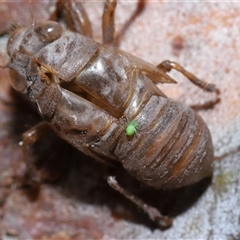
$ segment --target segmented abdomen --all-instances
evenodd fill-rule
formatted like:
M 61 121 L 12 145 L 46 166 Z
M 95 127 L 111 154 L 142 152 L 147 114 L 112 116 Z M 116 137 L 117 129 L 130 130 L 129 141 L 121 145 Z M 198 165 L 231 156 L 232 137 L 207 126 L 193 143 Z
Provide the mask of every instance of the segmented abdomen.
M 188 107 L 163 97 L 156 96 L 152 96 L 139 115 L 134 119 L 137 123 L 137 131 L 135 136 L 131 139 L 124 136 L 120 139 L 119 143 L 115 150 L 115 153 L 127 171 L 140 181 L 145 183 L 150 186 L 157 188 L 175 188 L 191 184 L 211 175 L 211 166 L 213 155 L 211 136 L 206 125 L 198 114 Z

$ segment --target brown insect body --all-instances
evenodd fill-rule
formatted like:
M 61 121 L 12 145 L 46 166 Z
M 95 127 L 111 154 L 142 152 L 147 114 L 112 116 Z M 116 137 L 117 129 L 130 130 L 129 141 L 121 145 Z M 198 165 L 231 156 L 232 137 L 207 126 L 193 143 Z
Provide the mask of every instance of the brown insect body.
M 15 89 L 25 92 L 37 106 L 40 114 L 60 136 L 81 151 L 99 160 L 110 161 L 120 161 L 128 172 L 141 182 L 156 188 L 174 188 L 192 184 L 211 174 L 211 167 L 213 156 L 213 151 L 210 133 L 206 125 L 198 114 L 188 107 L 167 98 L 156 86 L 152 80 L 158 74 L 166 81 L 171 81 L 165 74 L 152 65 L 141 60 L 116 48 L 105 45 L 101 45 L 88 38 L 64 29 L 58 23 L 49 21 L 18 32 L 10 38 L 8 45 L 8 52 L 11 58 L 9 65 L 15 78 L 12 83 Z M 127 119 L 134 120 L 138 126 L 136 135 L 130 139 L 125 133 Z M 53 29 L 49 37 L 46 32 L 49 29 Z

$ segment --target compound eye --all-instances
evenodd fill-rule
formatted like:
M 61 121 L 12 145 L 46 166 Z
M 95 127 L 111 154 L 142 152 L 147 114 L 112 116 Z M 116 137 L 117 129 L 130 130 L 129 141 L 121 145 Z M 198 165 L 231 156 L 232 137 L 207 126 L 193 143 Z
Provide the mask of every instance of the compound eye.
M 19 74 L 18 73 L 16 70 L 12 69 L 10 69 L 10 83 L 13 88 L 17 91 L 22 92 L 26 89 L 27 85 L 27 82 L 25 78 Z
M 61 37 L 61 35 L 63 31 L 62 27 L 59 23 L 52 21 L 47 21 L 47 22 L 37 25 L 34 29 L 34 30 L 40 37 L 40 39 L 46 42 L 52 42 Z

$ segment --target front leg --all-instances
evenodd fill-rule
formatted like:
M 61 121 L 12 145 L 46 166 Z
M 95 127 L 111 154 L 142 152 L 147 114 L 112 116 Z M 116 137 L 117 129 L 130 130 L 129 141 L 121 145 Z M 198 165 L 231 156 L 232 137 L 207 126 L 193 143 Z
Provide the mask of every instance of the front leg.
M 92 29 L 90 21 L 86 12 L 81 2 L 80 1 L 70 0 L 58 0 L 57 4 L 57 8 L 55 12 L 53 14 L 51 18 L 51 20 L 63 20 L 63 21 L 71 31 L 73 31 L 90 38 L 92 38 Z
M 39 185 L 41 181 L 41 179 L 40 175 L 37 170 L 30 153 L 30 147 L 37 141 L 48 133 L 51 129 L 46 122 L 40 122 L 40 123 L 34 126 L 23 134 L 22 137 L 22 141 L 18 144 L 22 147 L 24 155 L 24 160 L 27 166 L 27 174 L 28 180 L 30 185 Z

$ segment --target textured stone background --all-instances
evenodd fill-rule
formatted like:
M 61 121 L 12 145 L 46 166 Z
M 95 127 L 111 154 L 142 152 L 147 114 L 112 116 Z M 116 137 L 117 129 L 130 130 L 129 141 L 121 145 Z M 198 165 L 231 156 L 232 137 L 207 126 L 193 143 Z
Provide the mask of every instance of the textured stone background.
M 232 2 L 175 2 L 145 1 L 145 7 L 141 13 L 129 26 L 121 38 L 120 48 L 154 64 L 166 59 L 177 61 L 199 77 L 217 85 L 221 91 L 221 102 L 212 109 L 199 111 L 211 130 L 215 150 L 214 173 L 212 182 L 204 191 L 204 187 L 189 188 L 173 193 L 154 191 L 153 198 L 149 199 L 163 208 L 167 206 L 166 212 L 176 216 L 173 227 L 164 231 L 154 228 L 145 215 L 126 200 L 110 189 L 105 182 L 104 177 L 105 167 L 81 155 L 61 141 L 52 136 L 41 142 L 38 147 L 39 161 L 47 159 L 51 164 L 46 167 L 53 177 L 57 175 L 61 179 L 54 183 L 43 184 L 37 194 L 22 188 L 20 184 L 25 167 L 21 150 L 17 142 L 21 140 L 21 134 L 38 121 L 37 115 L 32 108 L 23 98 L 12 91 L 8 85 L 9 77 L 6 70 L 1 70 L 0 105 L 0 212 L 1 219 L 0 228 L 3 239 L 192 239 L 240 239 L 240 110 L 240 40 L 240 4 Z M 47 19 L 54 6 L 54 1 L 34 2 L 7 3 L 0 1 L 0 31 L 3 32 L 13 24 L 21 26 L 31 24 L 31 10 L 37 21 Z M 160 86 L 169 96 L 189 104 L 202 102 L 215 96 L 203 93 L 197 88 L 189 83 L 178 73 L 170 73 L 180 84 L 168 86 Z M 135 11 L 137 1 L 120 1 L 116 12 L 116 28 L 118 34 Z M 84 3 L 93 25 L 95 39 L 101 41 L 101 24 L 102 2 L 91 1 Z M 0 37 L 2 65 L 7 62 L 5 50 L 7 35 Z

